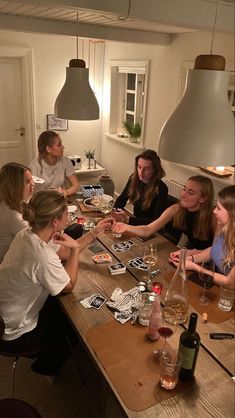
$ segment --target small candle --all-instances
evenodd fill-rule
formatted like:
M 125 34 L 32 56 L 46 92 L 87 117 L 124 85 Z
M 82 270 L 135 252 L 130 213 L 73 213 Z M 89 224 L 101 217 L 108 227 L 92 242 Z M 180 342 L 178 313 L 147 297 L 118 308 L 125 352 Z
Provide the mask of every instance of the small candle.
M 162 283 L 158 282 L 153 282 L 152 287 L 152 291 L 158 295 L 161 295 L 162 291 Z

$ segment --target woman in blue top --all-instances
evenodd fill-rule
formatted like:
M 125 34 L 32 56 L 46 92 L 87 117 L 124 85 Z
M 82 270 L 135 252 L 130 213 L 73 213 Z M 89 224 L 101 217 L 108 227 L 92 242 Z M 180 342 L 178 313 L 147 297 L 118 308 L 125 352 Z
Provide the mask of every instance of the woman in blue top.
M 223 188 L 218 194 L 218 200 L 214 213 L 217 219 L 217 232 L 214 240 L 212 246 L 200 252 L 188 255 L 186 262 L 186 269 L 193 270 L 199 272 L 201 268 L 199 263 L 212 259 L 217 267 L 217 271 L 214 276 L 214 280 L 215 284 L 224 284 L 231 288 L 235 289 L 235 267 L 234 263 L 235 251 L 235 185 L 234 185 Z M 176 266 L 179 258 L 179 251 L 170 254 L 170 259 Z

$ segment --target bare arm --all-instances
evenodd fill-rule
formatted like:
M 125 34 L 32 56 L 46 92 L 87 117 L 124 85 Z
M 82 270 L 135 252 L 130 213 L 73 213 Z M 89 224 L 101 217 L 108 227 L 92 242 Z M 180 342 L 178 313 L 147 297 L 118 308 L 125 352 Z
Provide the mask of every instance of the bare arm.
M 72 175 L 68 177 L 68 181 L 69 180 L 71 185 L 66 189 L 64 191 L 64 196 L 67 197 L 76 193 L 80 186 L 79 183 L 78 179 L 76 175 L 77 174 L 72 174 Z
M 178 204 L 174 204 L 165 210 L 160 217 L 151 223 L 147 225 L 143 225 L 135 226 L 127 224 L 119 223 L 115 223 L 112 229 L 115 232 L 120 233 L 127 232 L 132 234 L 136 236 L 140 236 L 145 237 L 149 236 L 156 232 L 168 223 L 174 216 L 178 210 L 179 206 Z

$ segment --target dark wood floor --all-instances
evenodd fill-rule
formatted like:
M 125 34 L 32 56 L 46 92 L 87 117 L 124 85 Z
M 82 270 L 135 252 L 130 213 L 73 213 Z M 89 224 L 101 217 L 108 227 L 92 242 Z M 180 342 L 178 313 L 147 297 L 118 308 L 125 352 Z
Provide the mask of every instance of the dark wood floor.
M 105 387 L 99 374 L 85 353 L 80 349 L 73 352 L 73 353 L 57 377 L 54 383 L 49 382 L 45 377 L 36 374 L 31 371 L 30 365 L 32 360 L 20 358 L 17 367 L 15 397 L 26 401 L 35 407 L 42 416 L 42 418 L 123 418 L 123 414 L 120 409 L 114 396 Z M 11 359 L 0 356 L 0 399 L 10 397 L 11 391 L 11 369 L 12 361 Z

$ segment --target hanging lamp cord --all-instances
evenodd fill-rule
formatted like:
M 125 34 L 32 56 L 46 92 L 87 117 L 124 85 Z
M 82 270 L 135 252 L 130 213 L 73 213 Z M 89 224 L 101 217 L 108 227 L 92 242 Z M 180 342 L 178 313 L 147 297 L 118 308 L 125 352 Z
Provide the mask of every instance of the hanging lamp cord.
M 217 21 L 218 11 L 219 4 L 219 0 L 217 0 L 217 2 L 215 16 L 213 27 L 212 35 L 211 48 L 210 53 L 212 56 L 212 53 L 214 41 L 215 30 Z

